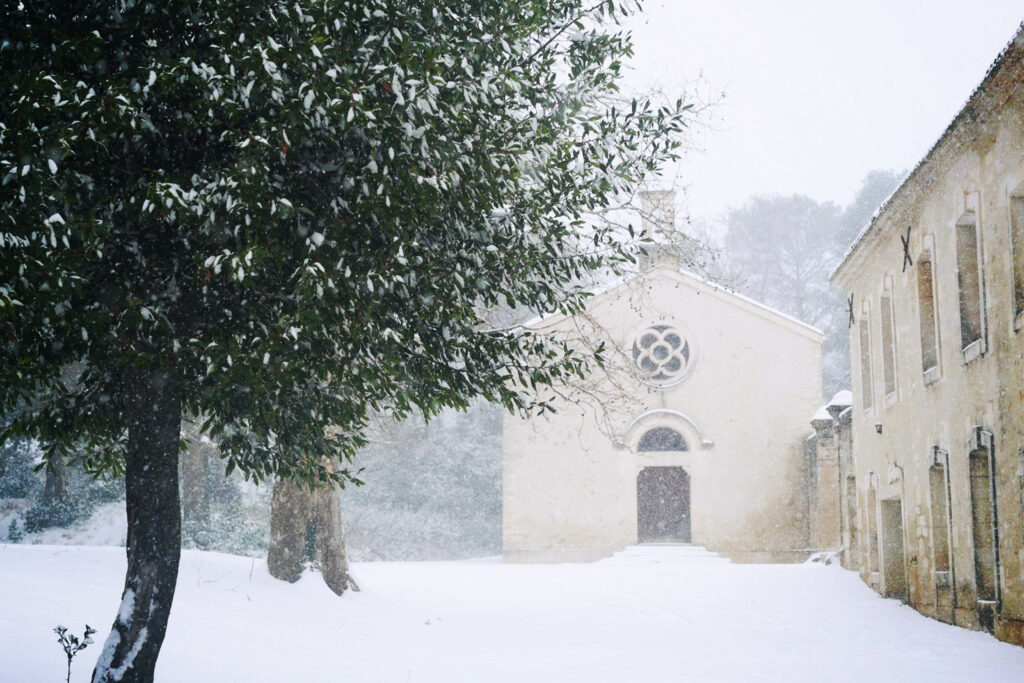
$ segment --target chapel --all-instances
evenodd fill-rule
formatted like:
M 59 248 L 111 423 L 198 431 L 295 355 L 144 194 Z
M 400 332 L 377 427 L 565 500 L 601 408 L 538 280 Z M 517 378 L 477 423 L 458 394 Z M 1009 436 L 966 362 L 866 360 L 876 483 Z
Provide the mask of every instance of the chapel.
M 682 269 L 677 253 L 666 247 L 674 233 L 671 193 L 649 193 L 645 200 L 662 219 L 644 226 L 657 237 L 636 275 L 611 284 L 591 298 L 584 312 L 575 316 L 553 315 L 528 324 L 534 331 L 588 346 L 603 344 L 607 363 L 582 386 L 565 387 L 554 414 L 527 420 L 506 413 L 503 425 L 503 557 L 512 562 L 592 561 L 636 543 L 693 543 L 737 561 L 798 561 L 807 557 L 812 527 L 806 449 L 809 418 L 821 404 L 821 331 Z

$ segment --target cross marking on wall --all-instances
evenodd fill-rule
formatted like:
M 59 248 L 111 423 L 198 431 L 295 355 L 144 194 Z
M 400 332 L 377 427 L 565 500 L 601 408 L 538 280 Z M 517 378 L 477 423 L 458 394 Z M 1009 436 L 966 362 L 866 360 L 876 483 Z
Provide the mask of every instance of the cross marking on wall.
M 905 237 L 901 235 L 900 237 L 903 247 L 903 264 L 902 271 L 905 272 L 908 265 L 913 266 L 913 262 L 910 253 L 910 242 L 911 226 L 908 226 Z

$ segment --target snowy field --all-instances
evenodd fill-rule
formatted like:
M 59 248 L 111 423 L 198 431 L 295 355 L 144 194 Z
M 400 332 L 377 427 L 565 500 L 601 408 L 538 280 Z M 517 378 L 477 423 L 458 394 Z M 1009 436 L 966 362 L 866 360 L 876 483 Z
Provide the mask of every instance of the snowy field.
M 170 627 L 157 670 L 157 681 L 411 683 L 770 681 L 1024 681 L 1024 649 L 999 642 L 988 635 L 951 627 L 924 617 L 897 602 L 877 597 L 850 572 L 824 565 L 735 565 L 693 547 L 638 547 L 594 564 L 504 565 L 495 560 L 451 562 L 357 564 L 353 571 L 363 590 L 338 599 L 311 573 L 293 586 L 270 579 L 263 560 L 186 550 Z M 87 622 L 106 636 L 118 604 L 124 568 L 122 547 L 0 545 L 0 682 L 63 682 L 65 663 L 51 628 L 60 623 L 79 634 Z M 78 656 L 72 681 L 86 681 L 101 645 L 97 643 Z

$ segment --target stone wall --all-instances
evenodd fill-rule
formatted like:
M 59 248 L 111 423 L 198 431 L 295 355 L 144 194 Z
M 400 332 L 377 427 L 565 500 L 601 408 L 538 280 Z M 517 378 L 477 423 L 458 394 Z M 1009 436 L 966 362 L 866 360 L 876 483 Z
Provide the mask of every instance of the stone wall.
M 1024 502 L 1022 498 L 1024 430 L 1024 210 L 1024 41 L 1019 32 L 941 139 L 884 206 L 832 277 L 853 298 L 855 323 L 851 328 L 851 357 L 855 399 L 849 415 L 858 525 L 844 540 L 855 536 L 858 547 L 844 550 L 844 563 L 856 564 L 863 579 L 884 595 L 901 598 L 923 613 L 965 627 L 990 630 L 1001 639 L 1024 645 Z

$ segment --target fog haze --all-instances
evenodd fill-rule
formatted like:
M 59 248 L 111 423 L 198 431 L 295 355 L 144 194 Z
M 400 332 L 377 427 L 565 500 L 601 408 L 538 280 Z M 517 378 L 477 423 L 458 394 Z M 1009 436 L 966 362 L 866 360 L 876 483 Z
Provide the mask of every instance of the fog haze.
M 688 206 L 696 216 L 713 220 L 754 194 L 805 194 L 817 200 L 849 204 L 865 175 L 873 169 L 910 170 L 927 151 L 955 115 L 1024 18 L 1022 4 L 1007 0 L 972 3 L 899 1 L 829 2 L 796 0 L 759 2 L 736 0 L 697 3 L 674 0 L 648 0 L 643 15 L 632 24 L 636 53 L 631 81 L 639 90 L 659 85 L 671 94 L 702 74 L 706 93 L 726 93 L 714 110 L 713 129 L 702 136 L 703 153 L 689 155 L 681 168 L 680 181 L 688 187 Z

